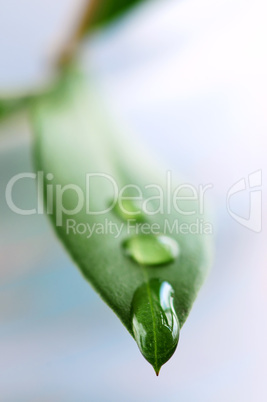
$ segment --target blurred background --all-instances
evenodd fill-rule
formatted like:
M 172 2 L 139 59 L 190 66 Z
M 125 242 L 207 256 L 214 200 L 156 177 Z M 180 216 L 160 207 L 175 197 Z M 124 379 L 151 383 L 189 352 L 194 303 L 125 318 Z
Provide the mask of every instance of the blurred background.
M 267 302 L 266 201 L 267 95 L 267 47 L 266 2 L 259 0 L 219 0 L 215 2 L 210 0 L 151 0 L 143 3 L 122 18 L 95 33 L 82 46 L 78 57 L 84 69 L 93 68 L 109 108 L 130 126 L 136 136 L 136 141 L 143 141 L 167 167 L 194 184 L 214 184 L 211 192 L 215 237 L 215 260 L 211 274 L 203 288 L 182 331 L 178 348 L 174 356 L 162 369 L 158 379 L 118 319 L 84 280 L 57 240 L 45 216 L 17 216 L 8 209 L 5 199 L 5 188 L 11 177 L 18 173 L 33 171 L 32 158 L 32 134 L 25 113 L 21 111 L 0 123 L 0 401 L 175 401 L 188 402 L 267 401 L 267 346 L 266 306 Z M 43 1 L 37 0 L 0 0 L 0 94 L 21 93 L 44 87 L 54 76 L 54 60 L 77 18 L 84 3 L 80 0 Z M 226 197 L 230 187 L 257 170 L 262 170 L 262 232 L 256 233 L 237 223 L 227 212 Z M 29 187 L 17 188 L 14 195 L 25 208 L 32 208 L 36 201 L 36 190 L 30 180 Z M 249 217 L 249 191 L 242 191 L 233 202 L 234 213 Z

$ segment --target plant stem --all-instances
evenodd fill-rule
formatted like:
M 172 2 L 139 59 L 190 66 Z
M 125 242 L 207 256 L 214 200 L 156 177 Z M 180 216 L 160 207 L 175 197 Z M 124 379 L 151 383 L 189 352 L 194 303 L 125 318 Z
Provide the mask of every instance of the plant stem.
M 81 14 L 80 18 L 69 39 L 67 43 L 60 54 L 58 60 L 58 64 L 60 68 L 68 64 L 72 59 L 81 40 L 87 32 L 89 26 L 95 12 L 102 0 L 87 0 L 84 9 Z

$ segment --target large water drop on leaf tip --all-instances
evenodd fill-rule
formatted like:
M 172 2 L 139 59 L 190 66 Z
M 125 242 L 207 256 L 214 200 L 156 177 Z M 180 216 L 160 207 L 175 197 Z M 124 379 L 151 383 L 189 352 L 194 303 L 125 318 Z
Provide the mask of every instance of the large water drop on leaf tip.
M 174 292 L 169 282 L 153 279 L 138 288 L 134 295 L 132 303 L 132 319 L 133 331 L 135 339 L 141 352 L 146 359 L 154 368 L 158 376 L 161 366 L 171 358 L 177 346 L 179 337 L 179 321 L 173 306 L 173 300 Z
M 150 266 L 161 265 L 169 263 L 175 260 L 179 253 L 179 247 L 177 242 L 173 239 L 167 236 L 163 235 L 151 235 L 153 234 L 146 235 L 140 234 L 142 235 L 134 235 L 126 240 L 123 244 L 124 249 L 126 254 L 132 258 L 141 265 L 146 265 Z

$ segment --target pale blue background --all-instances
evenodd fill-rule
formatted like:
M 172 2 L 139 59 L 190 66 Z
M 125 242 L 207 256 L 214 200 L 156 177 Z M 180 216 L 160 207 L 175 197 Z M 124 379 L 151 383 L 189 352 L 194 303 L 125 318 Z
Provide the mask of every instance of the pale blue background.
M 266 139 L 267 49 L 266 7 L 263 1 L 181 1 L 150 1 L 118 25 L 96 35 L 81 58 L 85 67 L 91 63 L 101 83 L 101 89 L 115 115 L 121 115 L 126 123 L 165 163 L 166 169 L 173 169 L 195 184 L 213 183 L 214 187 L 211 192 L 216 230 L 216 252 L 213 270 L 196 303 L 182 333 L 177 351 L 158 378 L 139 352 L 135 343 L 116 317 L 83 279 L 56 239 L 45 216 L 20 217 L 10 212 L 5 203 L 4 192 L 7 182 L 14 174 L 31 170 L 31 140 L 24 114 L 0 125 L 0 401 L 65 401 L 137 401 L 226 402 L 263 402 L 267 400 L 266 379 L 267 336 L 266 319 L 267 285 L 266 262 Z M 72 20 L 74 1 L 0 0 L 0 7 L 0 88 L 4 91 L 40 86 L 53 75 L 50 62 L 66 35 L 66 19 Z M 237 224 L 226 212 L 226 192 L 235 182 L 259 168 L 263 173 L 263 232 L 256 234 Z M 22 204 L 30 208 L 34 205 L 35 189 L 30 182 L 28 188 L 18 189 L 16 195 Z M 248 205 L 248 194 L 241 195 L 235 206 L 236 212 L 246 213 Z

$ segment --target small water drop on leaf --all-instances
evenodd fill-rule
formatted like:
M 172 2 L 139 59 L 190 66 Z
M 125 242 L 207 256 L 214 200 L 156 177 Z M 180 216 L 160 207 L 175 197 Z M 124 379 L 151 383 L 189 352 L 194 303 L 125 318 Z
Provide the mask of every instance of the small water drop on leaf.
M 134 219 L 138 222 L 144 222 L 146 221 L 145 216 L 141 208 L 141 206 L 129 199 L 123 199 L 121 200 L 116 202 L 115 207 L 114 205 L 113 210 L 117 216 L 126 221 L 130 219 Z
M 175 260 L 179 253 L 179 247 L 177 242 L 173 239 L 168 236 L 162 235 L 155 235 L 151 234 L 147 235 L 139 234 L 141 235 L 135 235 L 124 241 L 123 246 L 126 254 L 132 258 L 138 263 L 142 265 L 146 265 L 150 266 L 157 265 L 161 265 L 169 263 Z

